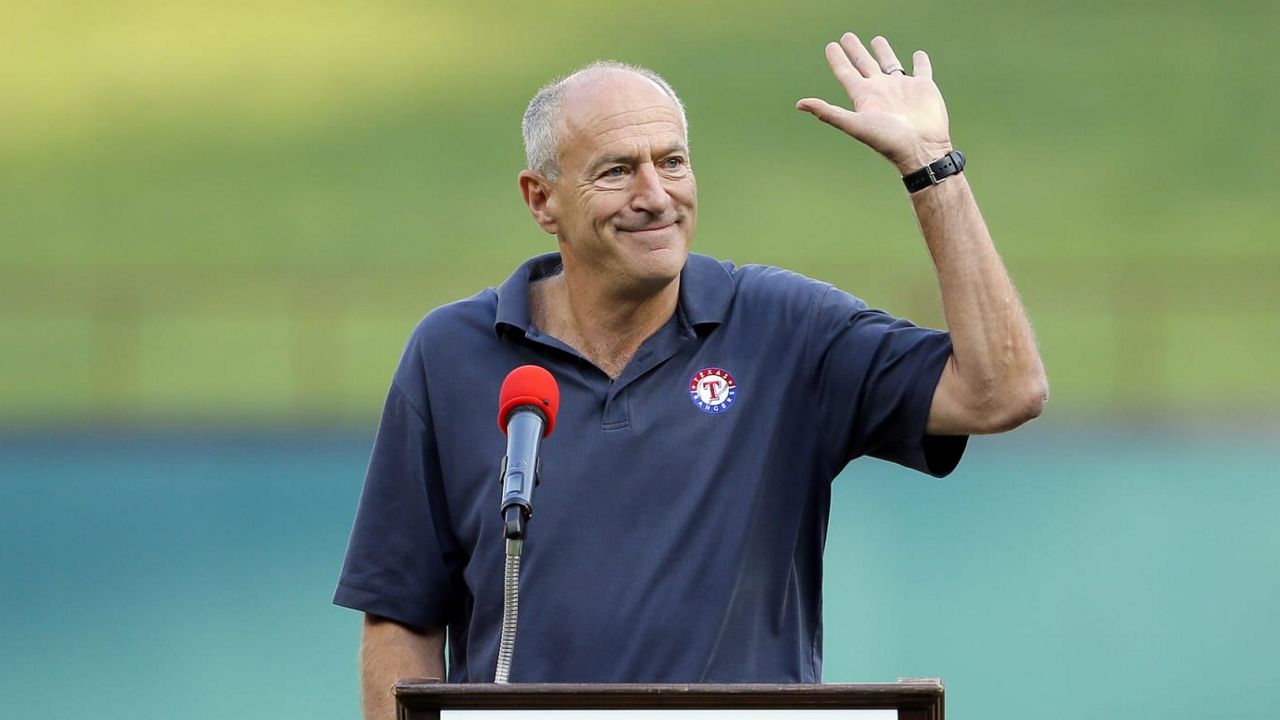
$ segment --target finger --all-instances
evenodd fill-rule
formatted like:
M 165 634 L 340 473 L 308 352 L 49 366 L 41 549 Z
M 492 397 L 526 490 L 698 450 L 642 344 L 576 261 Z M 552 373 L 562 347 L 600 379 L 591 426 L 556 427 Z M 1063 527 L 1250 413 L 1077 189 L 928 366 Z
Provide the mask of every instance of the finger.
M 868 78 L 875 74 L 880 74 L 875 61 L 857 36 L 851 32 L 847 32 L 840 38 L 840 45 L 852 64 L 862 76 Z
M 918 50 L 913 53 L 913 75 L 920 78 L 932 79 L 932 68 L 929 56 L 924 50 Z
M 858 136 L 857 132 L 862 123 L 862 119 L 857 113 L 816 98 L 806 98 L 797 102 L 796 108 L 801 111 L 807 112 L 826 123 L 856 137 Z
M 877 36 L 871 40 L 871 46 L 879 63 L 881 70 L 887 74 L 892 70 L 902 70 L 903 67 L 887 40 L 882 36 Z
M 857 83 L 865 79 L 853 65 L 843 49 L 839 44 L 833 42 L 826 45 L 825 52 L 828 63 L 835 76 L 847 93 L 853 94 Z

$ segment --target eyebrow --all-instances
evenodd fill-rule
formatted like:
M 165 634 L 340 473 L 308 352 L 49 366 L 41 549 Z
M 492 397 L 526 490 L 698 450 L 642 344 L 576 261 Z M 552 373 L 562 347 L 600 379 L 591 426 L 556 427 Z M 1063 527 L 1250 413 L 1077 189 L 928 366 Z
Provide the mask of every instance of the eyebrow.
M 632 153 L 616 153 L 602 156 L 592 163 L 589 169 L 590 174 L 598 172 L 603 167 L 616 164 L 630 165 L 634 162 L 636 155 Z M 687 147 L 682 141 L 660 147 L 652 154 L 656 158 L 662 158 L 678 153 L 684 155 L 688 154 Z

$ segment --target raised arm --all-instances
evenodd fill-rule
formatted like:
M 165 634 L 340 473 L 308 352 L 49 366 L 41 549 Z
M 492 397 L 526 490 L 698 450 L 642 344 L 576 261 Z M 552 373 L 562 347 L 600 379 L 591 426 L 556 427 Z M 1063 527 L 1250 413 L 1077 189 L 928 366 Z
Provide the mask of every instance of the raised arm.
M 1009 430 L 1039 415 L 1048 397 L 1047 380 L 1026 314 L 994 245 L 965 176 L 961 173 L 911 195 L 914 210 L 937 272 L 953 351 L 935 390 L 927 425 L 927 433 L 942 435 L 994 433 Z M 855 34 L 847 33 L 837 42 L 826 45 L 826 60 L 854 106 L 851 110 L 814 98 L 801 99 L 796 106 L 876 150 L 906 176 L 952 151 L 946 107 L 933 78 L 928 55 L 920 50 L 913 54 L 913 74 L 907 74 L 884 37 L 873 38 L 874 58 Z

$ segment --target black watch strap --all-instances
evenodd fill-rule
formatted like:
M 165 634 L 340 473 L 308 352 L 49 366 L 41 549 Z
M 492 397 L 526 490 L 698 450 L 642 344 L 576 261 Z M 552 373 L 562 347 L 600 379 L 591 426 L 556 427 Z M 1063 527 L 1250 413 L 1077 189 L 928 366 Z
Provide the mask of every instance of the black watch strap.
M 963 171 L 966 163 L 965 156 L 959 151 L 953 150 L 937 160 L 916 171 L 902 177 L 903 182 L 909 193 L 914 193 L 937 184 L 946 178 L 959 173 Z

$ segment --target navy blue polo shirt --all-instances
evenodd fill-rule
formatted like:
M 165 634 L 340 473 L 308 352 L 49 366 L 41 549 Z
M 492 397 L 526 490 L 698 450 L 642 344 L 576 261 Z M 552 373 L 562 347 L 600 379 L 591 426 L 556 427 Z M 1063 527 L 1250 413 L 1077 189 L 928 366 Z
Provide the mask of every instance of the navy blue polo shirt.
M 822 556 L 829 514 L 830 483 L 850 460 L 868 454 L 942 477 L 958 463 L 966 438 L 924 435 L 932 395 L 951 350 L 949 335 L 893 318 L 830 286 L 774 267 L 734 265 L 692 254 L 682 273 L 678 309 L 614 379 L 530 322 L 529 283 L 560 268 L 557 253 L 528 260 L 502 287 L 434 310 L 414 330 L 394 377 L 379 428 L 335 603 L 415 626 L 448 625 L 450 682 L 488 682 L 493 680 L 500 632 L 504 556 L 498 475 L 506 439 L 495 423 L 499 386 L 508 372 L 521 364 L 547 367 L 559 384 L 562 399 L 555 432 L 542 443 L 543 480 L 533 495 L 534 511 L 523 555 L 519 623 L 511 679 L 515 682 L 818 682 L 821 678 Z

